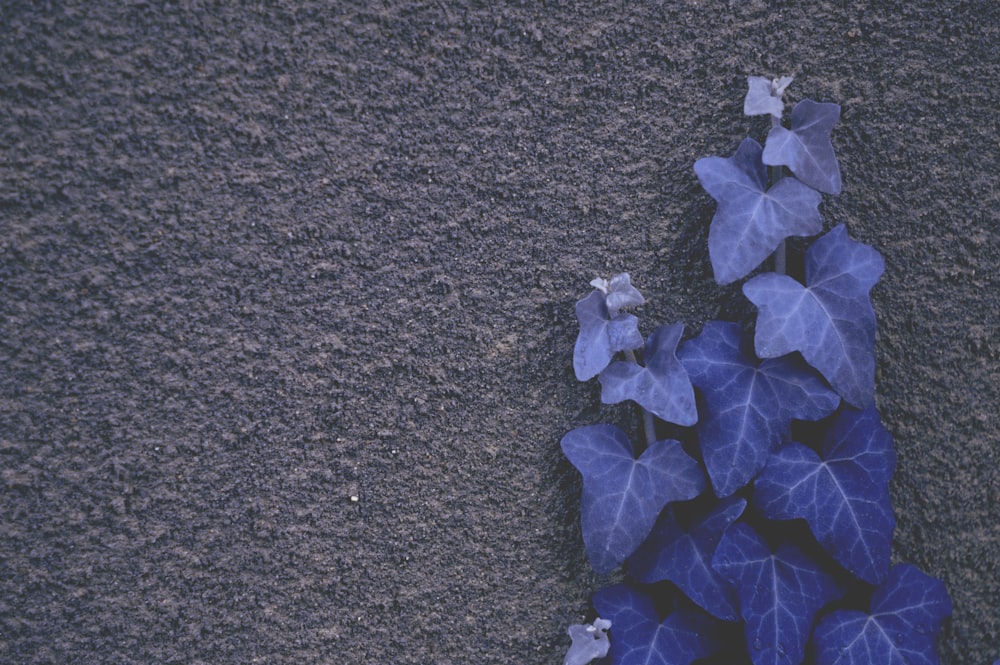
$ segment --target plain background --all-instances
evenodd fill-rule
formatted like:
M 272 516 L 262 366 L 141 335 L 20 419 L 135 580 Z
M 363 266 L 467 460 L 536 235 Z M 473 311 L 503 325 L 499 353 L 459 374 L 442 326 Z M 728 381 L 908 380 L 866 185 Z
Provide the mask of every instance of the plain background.
M 628 408 L 601 408 L 595 384 L 578 384 L 572 375 L 573 306 L 595 276 L 627 270 L 650 301 L 641 311 L 643 330 L 682 320 L 693 335 L 707 319 L 750 316 L 738 286 L 716 287 L 705 252 L 713 205 L 691 171 L 698 157 L 730 154 L 745 135 L 763 136 L 767 121 L 741 114 L 746 75 L 795 75 L 789 97 L 839 102 L 844 112 L 833 137 L 844 175 L 843 195 L 823 198 L 822 217 L 883 252 L 888 269 L 872 295 L 879 321 L 877 401 L 900 458 L 892 489 L 898 524 L 893 555 L 945 580 L 956 607 L 941 648 L 946 665 L 987 663 L 1000 656 L 1000 486 L 997 172 L 1000 5 L 994 2 L 716 2 L 705 0 L 614 3 L 7 1 L 0 10 L 0 660 L 13 663 L 317 663 L 374 664 L 559 663 L 568 643 L 564 627 L 585 617 L 595 581 L 583 557 L 578 524 L 579 478 L 557 449 L 561 434 L 581 424 L 632 419 Z

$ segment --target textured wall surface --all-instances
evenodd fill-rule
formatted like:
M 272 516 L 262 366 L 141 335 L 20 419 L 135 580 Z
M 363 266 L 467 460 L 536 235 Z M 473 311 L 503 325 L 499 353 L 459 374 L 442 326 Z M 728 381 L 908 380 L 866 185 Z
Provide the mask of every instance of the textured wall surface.
M 998 141 L 1000 10 L 996 2 L 585 2 L 577 3 L 22 1 L 0 3 L 0 661 L 15 663 L 338 663 L 369 665 L 562 662 L 566 625 L 584 617 L 595 580 L 584 559 L 578 523 L 579 477 L 559 452 L 558 440 L 571 427 L 632 416 L 626 407 L 600 407 L 596 385 L 576 383 L 572 372 L 573 306 L 593 277 L 628 270 L 645 295 L 644 326 L 683 320 L 693 335 L 707 319 L 743 317 L 750 311 L 737 286 L 716 287 L 705 250 L 713 204 L 691 171 L 697 157 L 730 154 L 746 134 L 761 136 L 767 121 L 741 115 L 746 75 L 795 75 L 790 97 L 840 102 L 844 113 L 833 135 L 844 176 L 844 193 L 820 206 L 827 229 L 839 223 L 884 254 L 888 269 L 872 295 L 879 322 L 877 402 L 897 444 L 895 555 L 946 581 L 956 608 L 940 645 L 946 665 L 984 663 L 1000 656 L 1000 424 Z

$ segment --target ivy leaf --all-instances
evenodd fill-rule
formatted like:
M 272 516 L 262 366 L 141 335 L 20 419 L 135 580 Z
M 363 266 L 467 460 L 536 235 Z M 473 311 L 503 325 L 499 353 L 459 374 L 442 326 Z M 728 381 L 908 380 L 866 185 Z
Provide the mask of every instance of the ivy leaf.
M 821 194 L 794 178 L 783 178 L 768 190 L 766 168 L 761 158 L 763 150 L 755 140 L 746 138 L 731 158 L 709 157 L 697 160 L 694 169 L 703 187 L 719 203 L 709 231 L 709 251 L 716 281 L 720 284 L 727 284 L 743 277 L 762 263 L 787 236 L 812 236 L 822 231 L 822 222 L 818 210 Z
M 869 292 L 883 272 L 884 263 L 880 254 L 871 247 L 849 239 L 845 227 L 840 225 L 815 241 L 805 253 L 805 286 L 788 276 L 768 273 L 753 278 L 744 284 L 743 292 L 760 310 L 756 326 L 755 349 L 758 357 L 773 358 L 799 350 L 808 363 L 818 370 L 844 399 L 859 409 L 865 407 L 873 400 L 875 367 L 874 348 L 876 325 L 875 314 L 869 299 Z
M 891 435 L 883 428 L 874 405 L 862 412 L 847 408 L 839 414 L 825 437 L 821 456 L 806 446 L 797 443 L 787 446 L 772 456 L 755 483 L 754 494 L 766 517 L 777 520 L 804 518 L 823 548 L 849 571 L 872 585 L 882 582 L 889 570 L 894 521 L 888 484 L 895 467 L 895 454 Z
M 782 100 L 782 95 L 789 84 L 793 81 L 793 77 L 786 76 L 771 80 L 765 77 L 755 76 L 747 76 L 748 91 L 744 101 L 744 114 L 751 116 L 768 114 L 780 120 L 784 110 L 784 104 Z
M 683 323 L 669 326 L 662 326 L 653 332 L 646 341 L 644 354 L 645 366 L 629 361 L 615 361 L 600 373 L 599 379 L 602 386 L 601 402 L 612 404 L 631 399 L 660 419 L 684 426 L 694 425 L 698 418 L 693 388 L 687 374 L 675 354 L 683 329 Z
M 784 544 L 774 553 L 748 524 L 738 523 L 729 528 L 722 537 L 713 560 L 713 567 L 736 587 L 743 619 L 746 643 L 754 665 L 784 665 L 802 662 L 813 621 L 819 610 L 841 594 L 832 577 L 794 545 Z
M 690 531 L 684 531 L 677 522 L 670 507 L 664 511 L 650 536 L 628 560 L 629 574 L 638 581 L 649 584 L 666 580 L 673 582 L 689 599 L 714 616 L 725 621 L 737 621 L 738 604 L 735 591 L 711 566 L 712 557 L 724 531 L 743 513 L 747 502 L 743 499 L 735 496 L 718 502 L 705 513 L 697 516 Z
M 770 452 L 779 446 L 793 419 L 815 420 L 833 413 L 841 399 L 797 356 L 758 361 L 750 350 L 739 326 L 735 323 L 711 321 L 706 323 L 700 335 L 686 342 L 680 349 L 680 358 L 692 381 L 702 391 L 704 403 L 698 429 L 700 443 L 705 464 L 717 496 L 728 496 L 748 483 L 766 464 Z
M 839 194 L 841 190 L 841 175 L 830 137 L 832 129 L 838 122 L 840 114 L 840 105 L 833 103 L 820 103 L 806 99 L 795 105 L 791 115 L 791 129 L 776 125 L 769 131 L 762 157 L 765 164 L 773 166 L 786 165 L 797 178 L 810 187 L 828 194 Z
M 599 590 L 593 596 L 593 606 L 598 613 L 612 622 L 612 636 L 609 656 L 611 665 L 688 665 L 693 661 L 710 655 L 719 649 L 718 628 L 710 617 L 694 609 L 676 608 L 661 622 L 651 597 L 625 584 L 617 584 Z
M 817 665 L 868 665 L 872 663 L 884 663 L 888 665 L 938 665 L 939 661 L 935 648 L 935 640 L 943 622 L 952 612 L 952 604 L 944 585 L 940 580 L 928 576 L 910 564 L 899 564 L 892 568 L 885 582 L 873 592 L 869 613 L 845 610 L 832 613 L 821 621 L 815 630 L 814 639 Z
M 600 278 L 595 278 L 590 284 L 604 295 L 606 305 L 612 318 L 617 316 L 622 308 L 641 305 L 646 302 L 640 292 L 631 284 L 629 273 L 620 273 L 607 280 Z
M 590 625 L 583 625 L 577 624 L 569 626 L 567 632 L 571 639 L 571 645 L 564 658 L 563 665 L 585 665 L 595 659 L 602 658 L 607 655 L 610 645 L 607 632 L 611 625 L 609 620 L 598 618 Z
M 623 562 L 648 536 L 660 512 L 668 502 L 691 499 L 701 493 L 707 483 L 697 462 L 685 453 L 679 441 L 665 440 L 654 442 L 636 460 L 631 442 L 626 434 L 616 426 L 602 424 L 573 429 L 562 438 L 561 445 L 564 454 L 583 476 L 583 488 L 581 504 L 581 521 L 585 548 L 592 567 L 598 574 L 607 574 Z
M 634 315 L 621 313 L 611 317 L 603 292 L 596 290 L 576 303 L 576 313 L 580 327 L 574 350 L 574 370 L 578 380 L 585 381 L 594 377 L 607 367 L 617 352 L 639 348 L 644 344 L 638 329 L 638 319 Z

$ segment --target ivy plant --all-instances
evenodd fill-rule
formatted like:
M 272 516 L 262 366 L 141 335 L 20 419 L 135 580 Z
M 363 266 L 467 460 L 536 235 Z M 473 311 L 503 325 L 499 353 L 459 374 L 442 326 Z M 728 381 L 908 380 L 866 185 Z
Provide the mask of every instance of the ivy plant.
M 613 665 L 687 665 L 693 662 L 780 665 L 935 665 L 935 639 L 953 607 L 943 583 L 906 564 L 891 565 L 891 544 L 895 524 L 888 487 L 896 462 L 893 441 L 874 405 L 876 316 L 868 294 L 885 269 L 880 252 L 851 238 L 843 224 L 824 232 L 818 208 L 823 194 L 839 194 L 843 183 L 830 135 L 840 116 L 839 105 L 802 100 L 792 108 L 788 127 L 782 124 L 790 76 L 773 80 L 750 76 L 743 111 L 772 118 L 764 145 L 747 137 L 730 157 L 706 157 L 695 162 L 694 173 L 717 205 L 708 234 L 708 254 L 718 284 L 744 280 L 741 291 L 758 312 L 754 321 L 708 321 L 696 335 L 685 337 L 682 323 L 659 326 L 644 340 L 636 315 L 622 311 L 645 303 L 627 273 L 592 281 L 595 290 L 576 304 L 580 330 L 574 353 L 574 369 L 579 380 L 599 379 L 603 403 L 636 402 L 642 414 L 644 435 L 636 443 L 617 425 L 593 423 L 565 434 L 560 447 L 583 478 L 581 521 L 584 548 L 595 573 L 620 580 L 593 593 L 594 623 L 569 627 L 573 643 L 563 664 L 582 665 L 595 659 Z M 785 274 L 787 237 L 814 238 L 804 251 L 801 276 Z M 761 268 L 773 256 L 773 271 Z

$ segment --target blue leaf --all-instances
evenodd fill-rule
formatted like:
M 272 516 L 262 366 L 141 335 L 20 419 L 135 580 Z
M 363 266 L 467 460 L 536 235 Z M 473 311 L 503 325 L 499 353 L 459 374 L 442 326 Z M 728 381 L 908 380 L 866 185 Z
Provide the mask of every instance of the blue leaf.
M 725 621 L 738 621 L 736 592 L 711 566 L 712 557 L 723 533 L 743 512 L 747 502 L 740 497 L 731 497 L 718 502 L 705 514 L 696 516 L 693 527 L 687 532 L 681 529 L 669 508 L 663 512 L 651 535 L 627 562 L 630 575 L 640 582 L 651 583 L 670 580 L 696 604 L 716 617 Z
M 766 464 L 770 452 L 779 446 L 793 419 L 817 420 L 833 412 L 841 399 L 800 359 L 792 356 L 759 362 L 746 347 L 740 327 L 735 323 L 713 321 L 706 323 L 700 335 L 684 343 L 679 352 L 682 364 L 693 382 L 703 393 L 704 403 L 698 429 L 703 458 L 717 496 L 728 496 L 748 483 Z
M 687 374 L 676 357 L 675 351 L 683 330 L 683 323 L 670 326 L 661 326 L 650 335 L 645 344 L 645 367 L 629 361 L 617 361 L 608 366 L 599 376 L 602 387 L 602 403 L 611 404 L 630 399 L 663 420 L 685 426 L 695 425 L 698 417 L 693 388 Z
M 926 575 L 911 565 L 900 564 L 892 568 L 884 584 L 874 590 L 868 614 L 857 611 L 837 611 L 824 618 L 816 628 L 814 638 L 817 665 L 868 665 L 875 663 L 890 665 L 938 665 L 939 661 L 935 648 L 935 640 L 943 622 L 952 612 L 952 604 L 943 583 Z
M 762 263 L 787 236 L 812 236 L 822 230 L 822 222 L 818 210 L 821 194 L 793 178 L 783 178 L 768 190 L 766 167 L 761 160 L 762 149 L 759 143 L 747 137 L 731 158 L 711 157 L 699 159 L 693 167 L 703 187 L 719 203 L 709 231 L 709 250 L 716 281 L 720 284 L 727 284 L 743 277 Z
M 607 367 L 617 352 L 639 348 L 644 344 L 638 329 L 638 320 L 634 315 L 621 313 L 612 318 L 605 302 L 605 295 L 596 290 L 576 303 L 576 313 L 580 327 L 574 350 L 574 370 L 578 380 L 585 381 L 597 375 Z
M 744 115 L 759 115 L 768 114 L 780 120 L 784 109 L 782 98 L 783 93 L 789 84 L 793 81 L 792 77 L 782 77 L 778 79 L 770 80 L 765 77 L 755 76 L 747 76 L 748 91 L 744 101 Z
M 770 273 L 757 276 L 744 284 L 743 292 L 759 309 L 755 340 L 756 354 L 764 358 L 773 358 L 799 350 L 808 363 L 818 370 L 846 401 L 859 408 L 865 408 L 873 400 L 875 363 L 874 352 L 876 319 L 868 294 L 883 272 L 884 263 L 880 254 L 871 247 L 849 239 L 845 227 L 840 225 L 815 241 L 805 253 L 805 286 L 785 275 Z
M 631 283 L 629 273 L 620 273 L 607 280 L 600 278 L 593 279 L 590 284 L 603 294 L 611 317 L 617 316 L 620 310 L 627 307 L 636 306 L 644 304 L 645 300 L 639 291 Z
M 564 658 L 563 665 L 585 665 L 595 659 L 603 658 L 607 653 L 610 647 L 607 631 L 610 627 L 611 621 L 599 618 L 589 625 L 583 625 L 577 624 L 569 626 L 567 632 L 571 639 L 571 645 Z
M 839 194 L 841 190 L 841 175 L 830 137 L 831 130 L 839 120 L 840 106 L 833 103 L 818 103 L 807 99 L 796 104 L 791 115 L 791 130 L 777 125 L 768 134 L 762 158 L 765 165 L 786 165 L 797 178 L 810 187 L 828 194 Z
M 648 536 L 660 512 L 668 502 L 694 498 L 704 489 L 706 482 L 699 464 L 684 452 L 679 442 L 671 440 L 658 441 L 649 446 L 637 460 L 630 440 L 623 431 L 612 425 L 594 425 L 573 429 L 562 438 L 561 445 L 564 454 L 583 476 L 581 519 L 585 548 L 592 567 L 599 574 L 607 574 L 623 562 Z
M 847 408 L 838 415 L 824 441 L 821 456 L 806 446 L 796 443 L 784 448 L 772 456 L 755 483 L 754 494 L 766 517 L 778 520 L 804 518 L 820 544 L 845 568 L 868 583 L 882 583 L 889 569 L 894 522 L 888 484 L 895 467 L 895 454 L 891 436 L 882 425 L 873 405 L 863 412 Z
M 617 584 L 594 593 L 593 604 L 600 616 L 611 620 L 611 648 L 609 654 L 611 665 L 688 665 L 695 660 L 712 654 L 720 647 L 715 623 L 706 615 L 695 610 L 676 609 L 661 622 L 650 597 L 625 584 Z
M 745 640 L 754 665 L 785 665 L 802 662 L 806 645 L 815 616 L 822 607 L 839 596 L 839 590 L 832 578 L 795 546 L 785 543 L 774 553 L 748 524 L 738 523 L 729 528 L 723 536 L 713 559 L 713 567 L 736 587 L 740 603 L 740 612 L 745 622 Z

